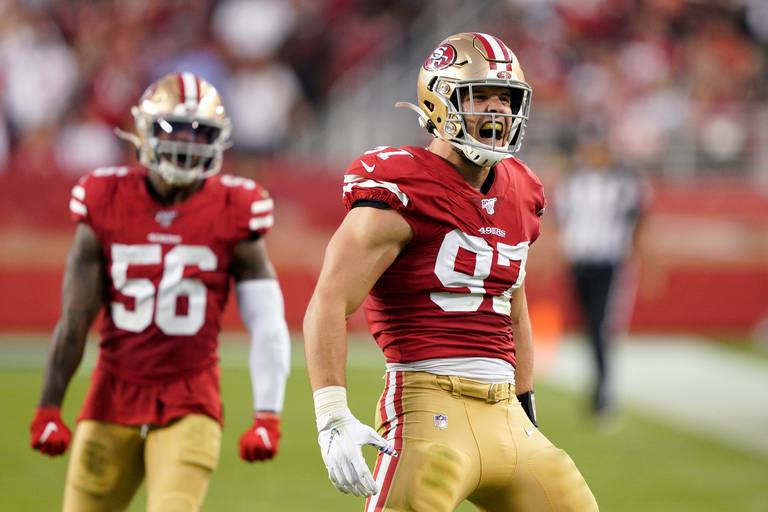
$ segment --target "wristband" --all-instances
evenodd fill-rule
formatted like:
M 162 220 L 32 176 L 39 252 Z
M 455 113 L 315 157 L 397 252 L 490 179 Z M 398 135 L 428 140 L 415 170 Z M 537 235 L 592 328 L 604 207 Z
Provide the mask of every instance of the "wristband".
M 534 426 L 538 427 L 535 405 L 534 394 L 533 390 L 523 393 L 516 396 L 526 414 Z
M 317 424 L 319 431 L 323 428 L 327 422 L 328 418 L 336 416 L 342 416 L 350 414 L 347 399 L 346 388 L 342 386 L 328 386 L 317 390 L 313 393 L 313 397 Z

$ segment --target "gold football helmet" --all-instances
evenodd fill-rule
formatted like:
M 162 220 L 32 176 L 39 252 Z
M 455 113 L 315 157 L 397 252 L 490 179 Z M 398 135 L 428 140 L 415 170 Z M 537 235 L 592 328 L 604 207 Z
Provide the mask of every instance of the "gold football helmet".
M 208 177 L 218 172 L 222 164 L 223 151 L 230 146 L 231 122 L 225 111 L 220 95 L 210 83 L 191 73 L 182 72 L 166 75 L 150 85 L 144 92 L 136 106 L 131 109 L 136 128 L 136 134 L 118 131 L 118 135 L 131 142 L 137 147 L 141 163 L 158 174 L 169 184 L 183 186 Z
M 519 150 L 529 115 L 532 89 L 525 81 L 523 72 L 515 55 L 498 37 L 480 33 L 460 33 L 447 38 L 428 56 L 420 70 L 418 78 L 418 105 L 399 101 L 396 106 L 410 108 L 418 113 L 420 125 L 425 128 L 435 137 L 442 139 L 460 149 L 469 160 L 479 166 L 491 166 Z M 475 111 L 473 89 L 479 86 L 499 86 L 508 88 L 511 96 L 511 113 L 483 112 Z M 491 144 L 481 143 L 468 132 L 465 116 L 490 116 L 488 139 L 492 140 Z M 467 100 L 470 108 L 466 111 L 462 106 Z

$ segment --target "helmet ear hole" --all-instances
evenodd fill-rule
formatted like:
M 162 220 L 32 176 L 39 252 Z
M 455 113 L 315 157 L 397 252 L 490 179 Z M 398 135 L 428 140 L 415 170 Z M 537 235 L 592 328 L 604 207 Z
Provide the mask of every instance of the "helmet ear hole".
M 434 104 L 428 101 L 425 101 L 423 102 L 426 108 L 431 112 L 435 111 L 434 110 Z

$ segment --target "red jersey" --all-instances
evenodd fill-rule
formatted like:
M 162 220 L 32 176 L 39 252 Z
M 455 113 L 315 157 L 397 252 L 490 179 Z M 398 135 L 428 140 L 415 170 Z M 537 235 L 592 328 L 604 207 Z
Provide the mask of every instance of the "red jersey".
M 344 205 L 350 210 L 358 201 L 380 201 L 399 212 L 412 228 L 413 238 L 374 286 L 364 305 L 371 331 L 389 363 L 405 363 L 434 358 L 467 357 L 499 358 L 515 365 L 513 336 L 510 323 L 511 293 L 523 283 L 528 248 L 540 234 L 540 217 L 546 204 L 541 182 L 519 159 L 509 157 L 496 165 L 492 185 L 486 195 L 471 187 L 447 161 L 422 147 L 385 148 L 368 151 L 347 169 L 343 191 Z
M 143 168 L 101 168 L 83 177 L 73 189 L 69 207 L 74 219 L 89 225 L 101 243 L 107 276 L 99 359 L 91 390 L 82 417 L 127 423 L 164 423 L 173 401 L 189 402 L 179 412 L 203 412 L 220 420 L 221 415 L 218 394 L 217 350 L 220 321 L 229 293 L 232 254 L 236 244 L 255 235 L 264 235 L 273 224 L 272 201 L 264 190 L 252 180 L 221 174 L 207 179 L 199 190 L 179 204 L 163 205 L 150 194 L 147 183 L 147 171 Z M 196 383 L 197 391 L 183 398 L 173 391 L 160 411 L 152 411 L 150 397 L 132 398 L 135 408 L 120 402 L 120 397 L 106 396 L 113 393 L 131 395 L 118 390 L 126 385 L 139 386 L 134 391 L 154 396 L 161 392 L 160 388 L 183 388 L 177 384 L 181 378 Z M 120 386 L 110 382 L 112 378 L 119 380 Z

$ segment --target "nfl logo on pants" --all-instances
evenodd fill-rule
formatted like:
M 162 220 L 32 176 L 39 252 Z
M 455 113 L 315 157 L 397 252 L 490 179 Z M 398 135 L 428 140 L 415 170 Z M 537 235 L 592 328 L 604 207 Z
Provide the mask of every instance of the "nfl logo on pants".
M 445 429 L 447 429 L 448 425 L 447 420 L 447 416 L 442 414 L 439 414 L 434 416 L 434 426 L 435 428 L 440 430 Z

